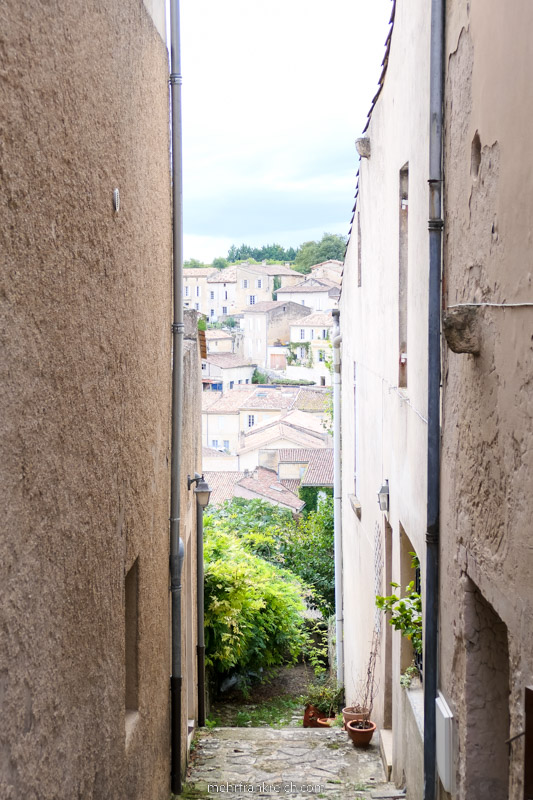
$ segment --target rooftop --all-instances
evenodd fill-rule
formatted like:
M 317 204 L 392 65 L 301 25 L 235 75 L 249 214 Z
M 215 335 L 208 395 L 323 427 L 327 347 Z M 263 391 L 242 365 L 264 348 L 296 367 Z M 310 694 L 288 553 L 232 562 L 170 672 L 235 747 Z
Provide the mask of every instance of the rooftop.
M 295 407 L 299 410 L 304 412 L 325 411 L 326 405 L 330 395 L 330 389 L 322 388 L 302 388 L 296 402 Z
M 208 484 L 212 488 L 212 493 L 210 499 L 210 504 L 215 506 L 220 505 L 227 500 L 231 500 L 234 496 L 234 486 L 240 479 L 244 477 L 244 472 L 230 471 L 205 471 L 204 476 Z
M 236 282 L 236 267 L 234 266 L 220 270 L 216 269 L 212 275 L 208 279 L 208 283 L 232 283 Z
M 281 449 L 279 452 L 279 464 L 284 463 L 292 463 L 307 464 L 307 469 L 301 480 L 300 485 L 305 486 L 321 486 L 328 487 L 333 486 L 334 463 L 333 458 L 333 448 L 325 448 L 299 449 Z
M 253 394 L 254 390 L 250 385 L 242 385 L 229 390 L 223 393 L 210 391 L 202 393 L 202 411 L 215 414 L 224 413 L 238 413 L 243 403 L 249 395 Z M 209 402 L 205 400 L 206 396 L 217 395 L 216 400 Z
M 183 278 L 202 278 L 207 277 L 211 275 L 215 272 L 217 272 L 217 270 L 213 268 L 183 268 Z
M 205 332 L 206 339 L 209 341 L 220 339 L 233 339 L 232 335 L 226 331 L 218 329 L 207 329 Z
M 333 319 L 331 313 L 318 311 L 316 312 L 304 317 L 291 323 L 291 327 L 296 327 L 302 325 L 309 327 L 309 326 L 320 327 L 332 327 L 333 323 Z
M 305 503 L 278 480 L 276 471 L 261 467 L 257 467 L 250 476 L 246 476 L 242 478 L 236 483 L 235 488 L 240 487 L 263 498 L 286 506 L 297 512 L 303 508 Z
M 245 400 L 241 406 L 243 410 L 256 409 L 279 410 L 288 410 L 292 408 L 297 399 L 300 387 L 262 387 L 260 386 Z
M 247 359 L 240 355 L 232 353 L 214 353 L 216 354 L 209 353 L 206 358 L 205 361 L 223 369 L 242 367 L 254 367 L 258 365 L 252 363 Z

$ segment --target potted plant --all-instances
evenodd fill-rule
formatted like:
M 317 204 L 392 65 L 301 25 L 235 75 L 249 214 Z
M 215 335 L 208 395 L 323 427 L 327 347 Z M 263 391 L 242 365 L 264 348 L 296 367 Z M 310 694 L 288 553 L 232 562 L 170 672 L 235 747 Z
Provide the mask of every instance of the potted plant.
M 379 635 L 375 630 L 372 639 L 366 673 L 364 678 L 361 682 L 357 698 L 351 705 L 342 710 L 345 721 L 345 728 L 350 738 L 355 746 L 365 746 L 369 744 L 377 725 L 370 719 L 377 690 L 375 674 L 376 665 L 379 649 Z
M 337 712 L 342 702 L 343 694 L 343 687 L 338 687 L 335 681 L 331 677 L 309 685 L 304 699 L 305 707 L 303 727 L 329 727 Z

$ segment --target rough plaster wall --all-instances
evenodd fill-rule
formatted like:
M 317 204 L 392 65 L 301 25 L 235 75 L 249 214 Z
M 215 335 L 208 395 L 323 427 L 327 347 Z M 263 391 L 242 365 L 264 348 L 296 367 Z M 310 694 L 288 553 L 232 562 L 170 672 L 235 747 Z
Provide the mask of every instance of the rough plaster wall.
M 531 309 L 482 309 L 478 311 L 481 345 L 479 357 L 444 350 L 444 377 L 441 530 L 442 541 L 441 632 L 441 685 L 457 719 L 459 776 L 465 772 L 467 758 L 475 759 L 475 753 L 467 747 L 469 699 L 465 694 L 467 672 L 463 574 L 468 574 L 508 628 L 510 682 L 510 735 L 523 730 L 523 690 L 533 679 L 533 651 L 529 622 L 533 609 L 533 589 L 530 578 L 533 561 L 530 534 L 531 505 L 533 391 L 531 369 L 533 327 Z M 533 113 L 533 99 L 527 81 L 533 65 L 533 53 L 529 33 L 533 20 L 531 4 L 515 0 L 504 8 L 496 2 L 451 2 L 448 15 L 445 127 L 445 209 L 444 288 L 446 305 L 463 302 L 532 302 L 532 240 L 533 175 L 530 143 L 527 132 Z M 521 739 L 512 744 L 509 797 L 521 797 L 523 745 Z M 457 797 L 467 796 L 460 780 Z
M 0 605 L 3 611 L 0 654 L 2 721 L 0 728 L 0 796 L 7 799 L 160 798 L 168 797 L 168 501 L 170 266 L 171 237 L 169 203 L 167 57 L 164 45 L 143 5 L 133 0 L 120 3 L 78 0 L 41 2 L 4 1 L 0 13 L 0 174 L 0 250 L 2 254 L 0 415 L 3 425 L 0 471 L 4 512 L 0 554 Z M 124 575 L 139 556 L 139 619 L 140 717 L 126 753 L 124 711 Z M 112 213 L 113 188 L 121 189 L 121 213 Z

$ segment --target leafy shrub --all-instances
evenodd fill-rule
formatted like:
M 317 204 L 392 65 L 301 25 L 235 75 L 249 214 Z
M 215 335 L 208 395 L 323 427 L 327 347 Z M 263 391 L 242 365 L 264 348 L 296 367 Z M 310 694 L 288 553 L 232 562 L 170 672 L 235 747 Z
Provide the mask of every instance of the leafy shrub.
M 205 525 L 205 627 L 206 663 L 219 673 L 234 670 L 246 672 L 296 659 L 304 643 L 303 612 L 305 608 L 303 587 L 296 577 L 289 572 L 273 565 L 247 550 L 245 545 L 235 534 L 225 532 L 212 521 Z
M 312 607 L 319 608 L 326 617 L 334 611 L 334 571 L 333 542 L 334 537 L 333 514 L 333 498 L 327 497 L 319 504 L 318 508 L 296 522 L 290 512 L 264 501 L 235 498 L 214 509 L 206 519 L 206 524 L 216 524 L 220 530 L 234 534 L 240 538 L 244 546 L 249 552 L 262 557 L 274 565 L 283 567 L 299 577 L 307 589 L 307 602 Z

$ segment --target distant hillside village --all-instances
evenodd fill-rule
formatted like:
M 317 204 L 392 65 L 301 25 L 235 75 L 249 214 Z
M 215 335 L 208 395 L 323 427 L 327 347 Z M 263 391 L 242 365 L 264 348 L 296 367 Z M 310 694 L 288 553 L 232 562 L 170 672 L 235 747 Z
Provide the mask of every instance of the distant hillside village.
M 235 496 L 264 499 L 297 513 L 304 508 L 299 489 L 309 487 L 331 489 L 333 485 L 333 450 L 329 431 L 333 316 L 340 294 L 342 261 L 329 260 L 312 266 L 309 274 L 303 275 L 286 264 L 242 263 L 221 269 L 194 268 L 184 269 L 184 300 L 186 307 L 200 312 L 206 319 L 205 346 L 202 361 L 202 438 L 204 471 L 213 490 L 212 503 L 217 504 Z

